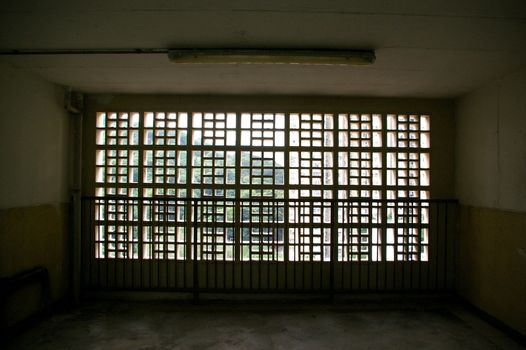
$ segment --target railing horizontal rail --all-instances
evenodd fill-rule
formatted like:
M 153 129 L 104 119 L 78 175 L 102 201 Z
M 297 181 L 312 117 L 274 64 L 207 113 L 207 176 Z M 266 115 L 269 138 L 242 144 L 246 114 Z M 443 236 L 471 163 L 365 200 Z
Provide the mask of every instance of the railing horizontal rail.
M 113 195 L 109 196 L 84 196 L 81 198 L 85 201 L 90 200 L 117 200 L 140 201 L 156 201 L 171 202 L 175 201 L 188 202 L 222 202 L 226 201 L 233 202 L 304 202 L 325 202 L 329 203 L 336 202 L 341 203 L 350 202 L 348 203 L 357 202 L 386 203 L 458 203 L 458 199 L 429 199 L 411 198 L 389 199 L 376 199 L 360 198 L 338 199 L 312 198 L 264 198 L 266 197 L 244 198 L 214 197 L 203 197 L 199 198 L 171 196 L 149 197 L 134 197 L 126 196 Z

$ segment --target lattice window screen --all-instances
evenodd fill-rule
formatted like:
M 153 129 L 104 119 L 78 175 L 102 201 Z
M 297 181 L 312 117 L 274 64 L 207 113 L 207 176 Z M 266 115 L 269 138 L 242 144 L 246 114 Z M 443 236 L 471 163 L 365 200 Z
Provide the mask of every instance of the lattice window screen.
M 429 241 L 429 206 L 424 202 L 409 200 L 429 198 L 430 174 L 430 117 L 426 115 L 398 114 L 264 113 L 100 112 L 96 118 L 95 196 L 121 196 L 101 199 L 96 208 L 96 258 L 188 259 L 192 242 L 189 221 L 199 221 L 198 259 L 208 260 L 305 261 L 330 261 L 331 222 L 337 219 L 337 260 L 342 261 L 415 261 L 428 259 Z M 202 198 L 196 218 L 184 198 Z M 332 200 L 338 200 L 335 215 Z

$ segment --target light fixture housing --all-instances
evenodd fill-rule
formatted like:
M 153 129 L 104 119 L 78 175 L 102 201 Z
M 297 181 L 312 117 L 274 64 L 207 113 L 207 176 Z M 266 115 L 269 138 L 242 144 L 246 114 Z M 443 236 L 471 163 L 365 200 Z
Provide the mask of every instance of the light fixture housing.
M 375 50 L 292 50 L 270 49 L 172 49 L 168 51 L 168 57 L 172 62 L 180 64 L 285 64 L 308 65 L 369 65 L 375 62 Z

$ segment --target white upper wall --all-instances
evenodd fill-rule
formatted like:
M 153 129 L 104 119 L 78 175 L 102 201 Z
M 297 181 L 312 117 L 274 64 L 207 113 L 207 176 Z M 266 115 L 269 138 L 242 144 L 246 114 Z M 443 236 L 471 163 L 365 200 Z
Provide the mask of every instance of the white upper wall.
M 457 110 L 457 134 L 456 183 L 457 195 L 462 204 L 484 207 L 521 211 L 526 211 L 526 66 L 524 68 L 465 96 L 458 101 Z
M 55 203 L 67 201 L 67 168 L 68 158 L 67 151 L 68 117 L 62 106 L 63 95 L 60 88 L 34 75 L 14 69 L 0 62 L 0 208 L 28 206 L 46 203 Z

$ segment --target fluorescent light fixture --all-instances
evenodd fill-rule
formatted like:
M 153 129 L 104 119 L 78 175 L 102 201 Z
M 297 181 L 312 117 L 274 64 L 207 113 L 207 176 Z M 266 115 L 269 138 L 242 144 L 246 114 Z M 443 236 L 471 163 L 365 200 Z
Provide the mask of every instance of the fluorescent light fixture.
M 373 50 L 307 50 L 249 49 L 175 49 L 168 51 L 168 57 L 172 62 L 180 64 L 285 64 L 308 65 L 367 65 L 372 64 L 375 60 L 375 54 Z

